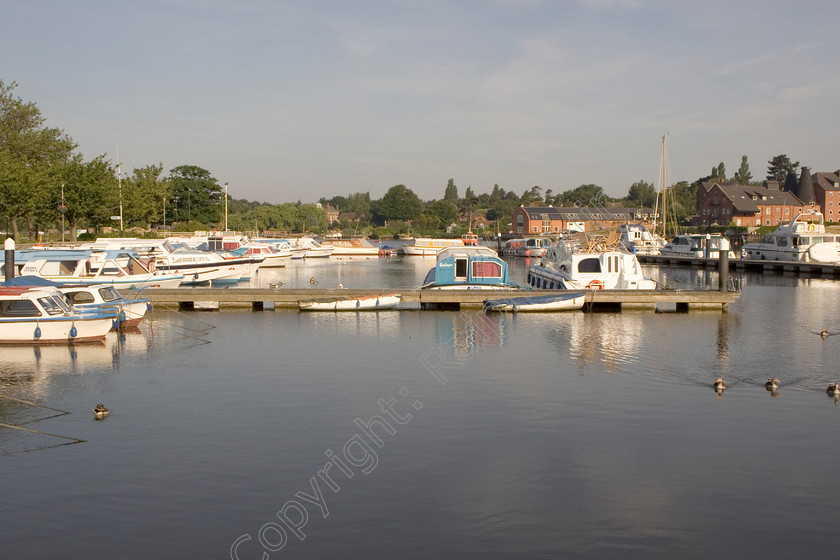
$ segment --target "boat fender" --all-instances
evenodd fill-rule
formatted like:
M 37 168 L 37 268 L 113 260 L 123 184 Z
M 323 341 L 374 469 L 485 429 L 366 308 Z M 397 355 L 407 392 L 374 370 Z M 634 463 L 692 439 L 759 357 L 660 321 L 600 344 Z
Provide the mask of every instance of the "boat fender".
M 380 305 L 380 301 L 379 298 L 377 298 L 375 304 L 376 308 L 377 307 Z
M 123 323 L 127 320 L 126 315 L 123 309 L 120 309 L 118 320 L 121 325 Z
M 356 301 L 356 306 L 357 308 L 360 307 L 361 303 L 361 301 L 359 300 Z
M 120 324 L 118 319 L 113 319 L 112 322 L 112 329 L 118 329 Z
M 69 334 L 70 338 L 75 338 L 77 335 L 77 330 L 75 326 L 75 324 L 74 323 L 71 327 Z
M 34 338 L 39 340 L 42 335 L 42 333 L 39 325 L 36 325 L 36 328 L 34 332 Z

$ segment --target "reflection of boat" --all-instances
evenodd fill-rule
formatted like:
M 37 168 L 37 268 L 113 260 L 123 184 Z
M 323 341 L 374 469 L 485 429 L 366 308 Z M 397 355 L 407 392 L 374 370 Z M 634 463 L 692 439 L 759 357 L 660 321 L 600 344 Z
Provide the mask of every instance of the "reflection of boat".
M 547 289 L 656 289 L 656 282 L 644 276 L 640 263 L 634 254 L 615 249 L 600 250 L 594 247 L 578 250 L 573 249 L 570 243 L 562 242 L 547 251 L 541 262 L 530 267 L 528 273 L 528 283 L 533 287 Z
M 720 250 L 728 250 L 730 260 L 735 258 L 734 252 L 730 250 L 730 243 L 726 238 L 719 234 L 679 234 L 672 241 L 664 245 L 660 250 L 660 254 L 664 256 L 670 256 L 700 258 L 718 259 L 720 255 Z
M 538 296 L 526 296 L 488 300 L 484 300 L 484 309 L 490 311 L 536 312 L 560 311 L 581 309 L 585 302 L 585 291 L 571 291 L 567 293 Z
M 743 253 L 746 259 L 804 262 L 840 263 L 840 243 L 837 236 L 826 233 L 822 212 L 811 211 L 809 214 L 815 219 L 807 221 L 803 219 L 803 214 L 797 215 L 792 222 L 780 225 L 776 230 L 766 235 L 759 242 L 744 244 Z
M 508 277 L 508 265 L 490 247 L 480 246 L 473 247 L 453 247 L 441 250 L 437 255 L 435 266 L 428 273 L 423 284 L 422 289 L 456 289 L 487 290 L 517 288 L 522 287 Z
M 628 224 L 619 225 L 618 231 L 621 235 L 620 240 L 620 244 L 628 251 L 636 254 L 649 255 L 654 255 L 659 254 L 660 250 L 665 244 L 665 240 L 659 236 L 653 234 L 644 226 L 640 224 Z
M 20 252 L 20 275 L 33 275 L 64 284 L 110 284 L 120 288 L 157 287 L 176 287 L 182 283 L 184 276 L 176 273 L 164 274 L 151 272 L 138 259 L 135 251 L 111 250 L 98 251 L 86 250 L 29 250 Z
M 513 239 L 507 241 L 504 248 L 500 251 L 504 255 L 518 257 L 541 257 L 545 254 L 546 250 L 552 246 L 551 238 L 543 237 L 529 237 L 531 238 Z
M 338 297 L 328 298 L 319 298 L 311 300 L 302 300 L 298 302 L 301 311 L 360 311 L 394 309 L 400 302 L 401 298 L 401 294 L 386 294 L 355 298 L 342 298 Z
M 456 239 L 417 237 L 413 239 L 413 243 L 408 243 L 403 246 L 403 251 L 406 256 L 431 256 L 435 255 L 442 250 L 451 247 L 465 247 L 463 239 Z
M 320 242 L 322 247 L 333 247 L 331 256 L 354 256 L 379 257 L 379 248 L 373 245 L 368 239 L 359 237 L 353 237 L 349 239 L 326 239 Z
M 84 311 L 71 309 L 57 289 L 49 287 L 9 286 L 0 288 L 0 344 L 67 344 L 76 342 L 101 341 L 111 329 L 118 312 L 112 309 Z

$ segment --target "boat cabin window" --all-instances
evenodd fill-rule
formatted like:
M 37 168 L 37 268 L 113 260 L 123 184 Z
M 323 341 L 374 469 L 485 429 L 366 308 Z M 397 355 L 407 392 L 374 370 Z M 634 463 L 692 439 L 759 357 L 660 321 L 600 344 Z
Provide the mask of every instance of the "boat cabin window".
M 474 261 L 472 264 L 472 274 L 473 278 L 502 278 L 502 266 L 498 263 L 490 261 Z
M 777 241 L 778 245 L 782 247 L 786 247 L 788 246 L 787 239 L 788 238 L 782 237 L 777 237 Z
M 38 301 L 43 307 L 49 315 L 55 315 L 63 313 L 64 311 L 60 305 L 51 297 L 43 297 L 38 299 Z
M 108 286 L 99 289 L 98 291 L 103 300 L 103 301 L 107 302 L 117 300 L 122 298 L 121 294 L 112 286 Z M 90 300 L 93 301 L 93 299 Z
M 592 257 L 590 258 L 586 258 L 582 260 L 578 263 L 578 272 L 585 273 L 601 273 L 601 265 L 599 259 L 596 257 Z
M 90 293 L 83 291 L 78 292 L 67 292 L 64 294 L 68 301 L 72 304 L 77 304 L 94 303 L 94 297 Z
M 455 259 L 455 278 L 467 278 L 467 259 Z
M 7 317 L 36 317 L 41 316 L 41 313 L 33 302 L 28 300 L 9 300 L 7 301 L 0 301 L 0 316 Z

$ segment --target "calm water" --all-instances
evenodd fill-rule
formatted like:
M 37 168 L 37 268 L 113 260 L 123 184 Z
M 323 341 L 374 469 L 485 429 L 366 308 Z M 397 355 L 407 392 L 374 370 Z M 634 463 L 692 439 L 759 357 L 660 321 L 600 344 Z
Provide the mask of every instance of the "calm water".
M 821 327 L 840 333 L 840 284 L 830 280 L 750 275 L 742 296 L 727 312 L 521 315 L 404 311 L 357 314 L 230 311 L 190 314 L 157 308 L 137 332 L 111 337 L 103 347 L 0 349 L 0 394 L 60 409 L 55 411 L 0 398 L 0 422 L 85 441 L 0 428 L 2 549 L 4 558 L 229 558 L 236 542 L 239 558 L 332 558 L 791 558 L 834 553 L 840 494 L 835 481 L 840 454 L 835 438 L 840 406 L 823 392 L 829 381 L 839 381 L 840 336 L 818 337 Z M 252 280 L 306 286 L 314 276 L 322 287 L 417 286 L 431 260 L 391 259 L 295 263 Z M 680 269 L 650 270 L 675 287 L 717 284 L 716 274 Z M 105 421 L 94 421 L 91 409 L 101 401 L 113 411 Z M 779 376 L 783 384 L 775 397 L 762 386 L 767 376 Z M 719 399 L 710 384 L 722 375 L 730 386 Z M 525 260 L 513 264 L 518 279 L 525 280 Z

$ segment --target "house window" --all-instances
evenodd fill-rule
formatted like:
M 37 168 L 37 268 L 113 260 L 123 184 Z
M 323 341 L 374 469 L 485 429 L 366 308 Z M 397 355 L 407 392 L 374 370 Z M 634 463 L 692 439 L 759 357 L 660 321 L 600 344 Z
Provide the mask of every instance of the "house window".
M 770 207 L 767 207 L 765 210 L 765 214 L 769 215 L 771 212 Z M 768 224 L 766 225 L 769 225 L 769 221 Z
M 784 213 L 786 214 L 784 215 L 789 215 L 790 211 L 790 208 L 785 208 Z

